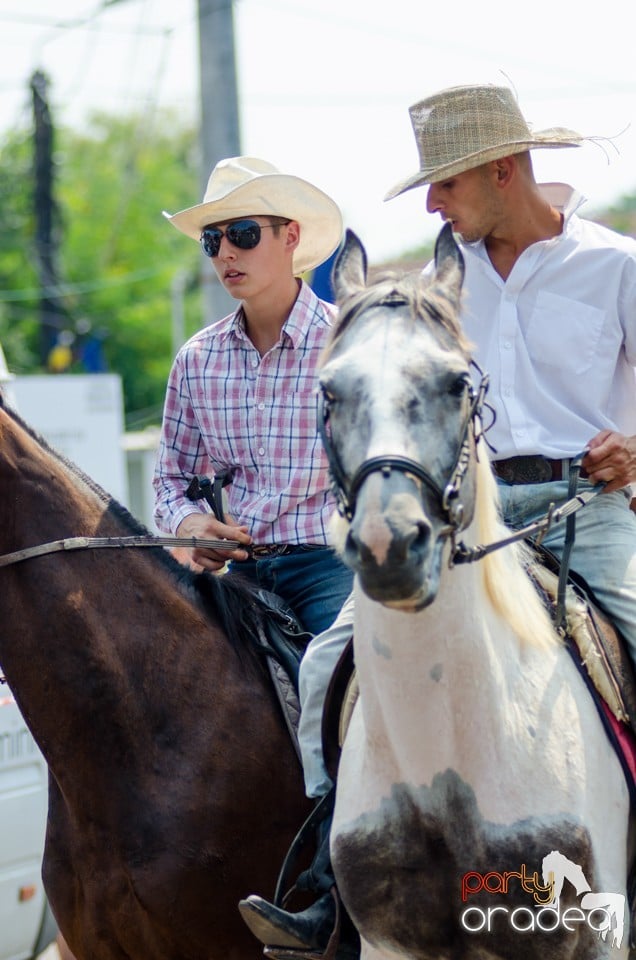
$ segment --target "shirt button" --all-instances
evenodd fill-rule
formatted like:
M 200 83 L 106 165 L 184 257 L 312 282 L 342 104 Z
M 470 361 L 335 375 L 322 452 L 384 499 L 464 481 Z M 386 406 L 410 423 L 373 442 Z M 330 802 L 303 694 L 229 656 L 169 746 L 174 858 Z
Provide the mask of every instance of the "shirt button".
M 265 404 L 261 402 L 261 403 L 258 404 L 258 409 L 260 410 L 264 410 L 265 408 Z
M 258 451 L 259 455 L 262 456 L 265 454 L 265 449 L 262 447 L 260 447 Z
M 259 363 L 258 359 L 254 358 L 251 362 L 252 367 L 254 368 L 258 367 L 258 363 Z
M 512 349 L 511 348 L 512 345 L 511 342 L 507 340 L 508 341 L 504 341 L 503 345 L 506 350 Z

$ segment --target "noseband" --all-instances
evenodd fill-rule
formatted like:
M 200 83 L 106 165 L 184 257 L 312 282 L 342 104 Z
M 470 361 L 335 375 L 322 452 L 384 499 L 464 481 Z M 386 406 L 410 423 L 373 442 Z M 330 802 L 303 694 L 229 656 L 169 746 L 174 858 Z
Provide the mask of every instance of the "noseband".
M 489 379 L 477 366 L 481 378 L 477 391 L 469 384 L 470 407 L 463 425 L 456 453 L 447 483 L 443 487 L 435 480 L 423 465 L 407 457 L 387 455 L 370 458 L 364 461 L 348 481 L 330 436 L 329 425 L 331 400 L 322 384 L 318 393 L 317 421 L 319 433 L 327 456 L 332 488 L 340 515 L 351 522 L 355 512 L 358 493 L 364 481 L 372 474 L 378 472 L 387 478 L 394 470 L 412 476 L 421 481 L 438 499 L 443 514 L 453 533 L 464 528 L 464 506 L 459 498 L 463 481 L 467 472 L 470 460 L 471 441 L 478 438 L 476 422 L 480 421 Z

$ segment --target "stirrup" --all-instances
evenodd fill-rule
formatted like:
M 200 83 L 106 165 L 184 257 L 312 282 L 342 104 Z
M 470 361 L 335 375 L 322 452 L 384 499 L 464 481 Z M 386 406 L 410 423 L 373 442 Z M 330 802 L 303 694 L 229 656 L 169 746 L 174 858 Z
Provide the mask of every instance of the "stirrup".
M 265 946 L 262 954 L 269 960 L 337 960 L 340 940 L 341 913 L 339 896 L 334 886 L 330 892 L 335 904 L 335 920 L 334 927 L 324 951 L 318 950 L 312 948 Z

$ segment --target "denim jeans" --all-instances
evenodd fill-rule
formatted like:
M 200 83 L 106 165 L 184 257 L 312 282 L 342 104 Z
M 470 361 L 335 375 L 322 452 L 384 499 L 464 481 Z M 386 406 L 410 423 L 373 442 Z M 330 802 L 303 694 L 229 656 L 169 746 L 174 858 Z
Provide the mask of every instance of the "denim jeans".
M 232 561 L 229 566 L 228 575 L 239 574 L 282 598 L 294 612 L 306 630 L 315 635 L 331 626 L 352 588 L 354 574 L 340 559 L 332 548 L 325 546 L 324 549 L 309 548 L 283 556 L 262 558 L 256 560 Z
M 322 747 L 322 715 L 326 693 L 334 670 L 342 652 L 353 633 L 354 609 L 354 599 L 352 591 L 343 604 L 342 608 L 334 622 L 327 630 L 316 636 L 309 644 L 300 665 L 299 681 L 301 712 L 298 733 L 307 796 L 317 798 L 327 793 L 332 784 L 325 765 Z
M 599 603 L 626 640 L 632 661 L 636 667 L 636 514 L 630 509 L 631 489 L 626 488 L 609 494 L 599 493 L 576 513 L 575 538 L 570 558 L 570 568 L 586 580 Z M 518 529 L 543 517 L 552 501 L 558 506 L 568 499 L 568 482 L 564 480 L 545 483 L 511 485 L 498 481 L 504 520 L 508 526 Z M 560 559 L 563 552 L 566 523 L 564 519 L 550 529 L 542 543 Z M 587 480 L 579 480 L 578 491 L 593 489 Z

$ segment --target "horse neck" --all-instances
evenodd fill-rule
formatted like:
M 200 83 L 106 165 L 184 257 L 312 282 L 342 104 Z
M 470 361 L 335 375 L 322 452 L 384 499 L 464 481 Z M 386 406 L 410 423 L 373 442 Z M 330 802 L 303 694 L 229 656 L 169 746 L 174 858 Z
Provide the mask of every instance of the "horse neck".
M 76 535 L 93 536 L 106 513 L 109 502 L 106 495 L 101 496 L 88 479 L 47 448 L 16 421 L 0 409 L 0 490 L 4 494 L 0 499 L 0 549 L 3 553 L 62 537 Z
M 112 744 L 111 755 L 126 754 L 126 737 L 135 736 L 135 750 L 143 754 L 142 736 L 172 712 L 174 724 L 199 710 L 195 726 L 205 708 L 227 688 L 229 698 L 239 659 L 230 655 L 221 630 L 210 623 L 190 588 L 181 586 L 177 566 L 161 550 L 101 549 L 52 554 L 0 569 L 0 661 L 19 704 L 52 769 L 59 760 L 60 780 L 64 775 L 64 758 L 71 752 L 94 763 L 96 741 Z M 0 554 L 69 536 L 115 536 L 140 531 L 129 526 L 123 511 L 102 498 L 97 491 L 20 430 L 4 424 L 0 440 Z M 184 703 L 182 689 L 190 694 Z

